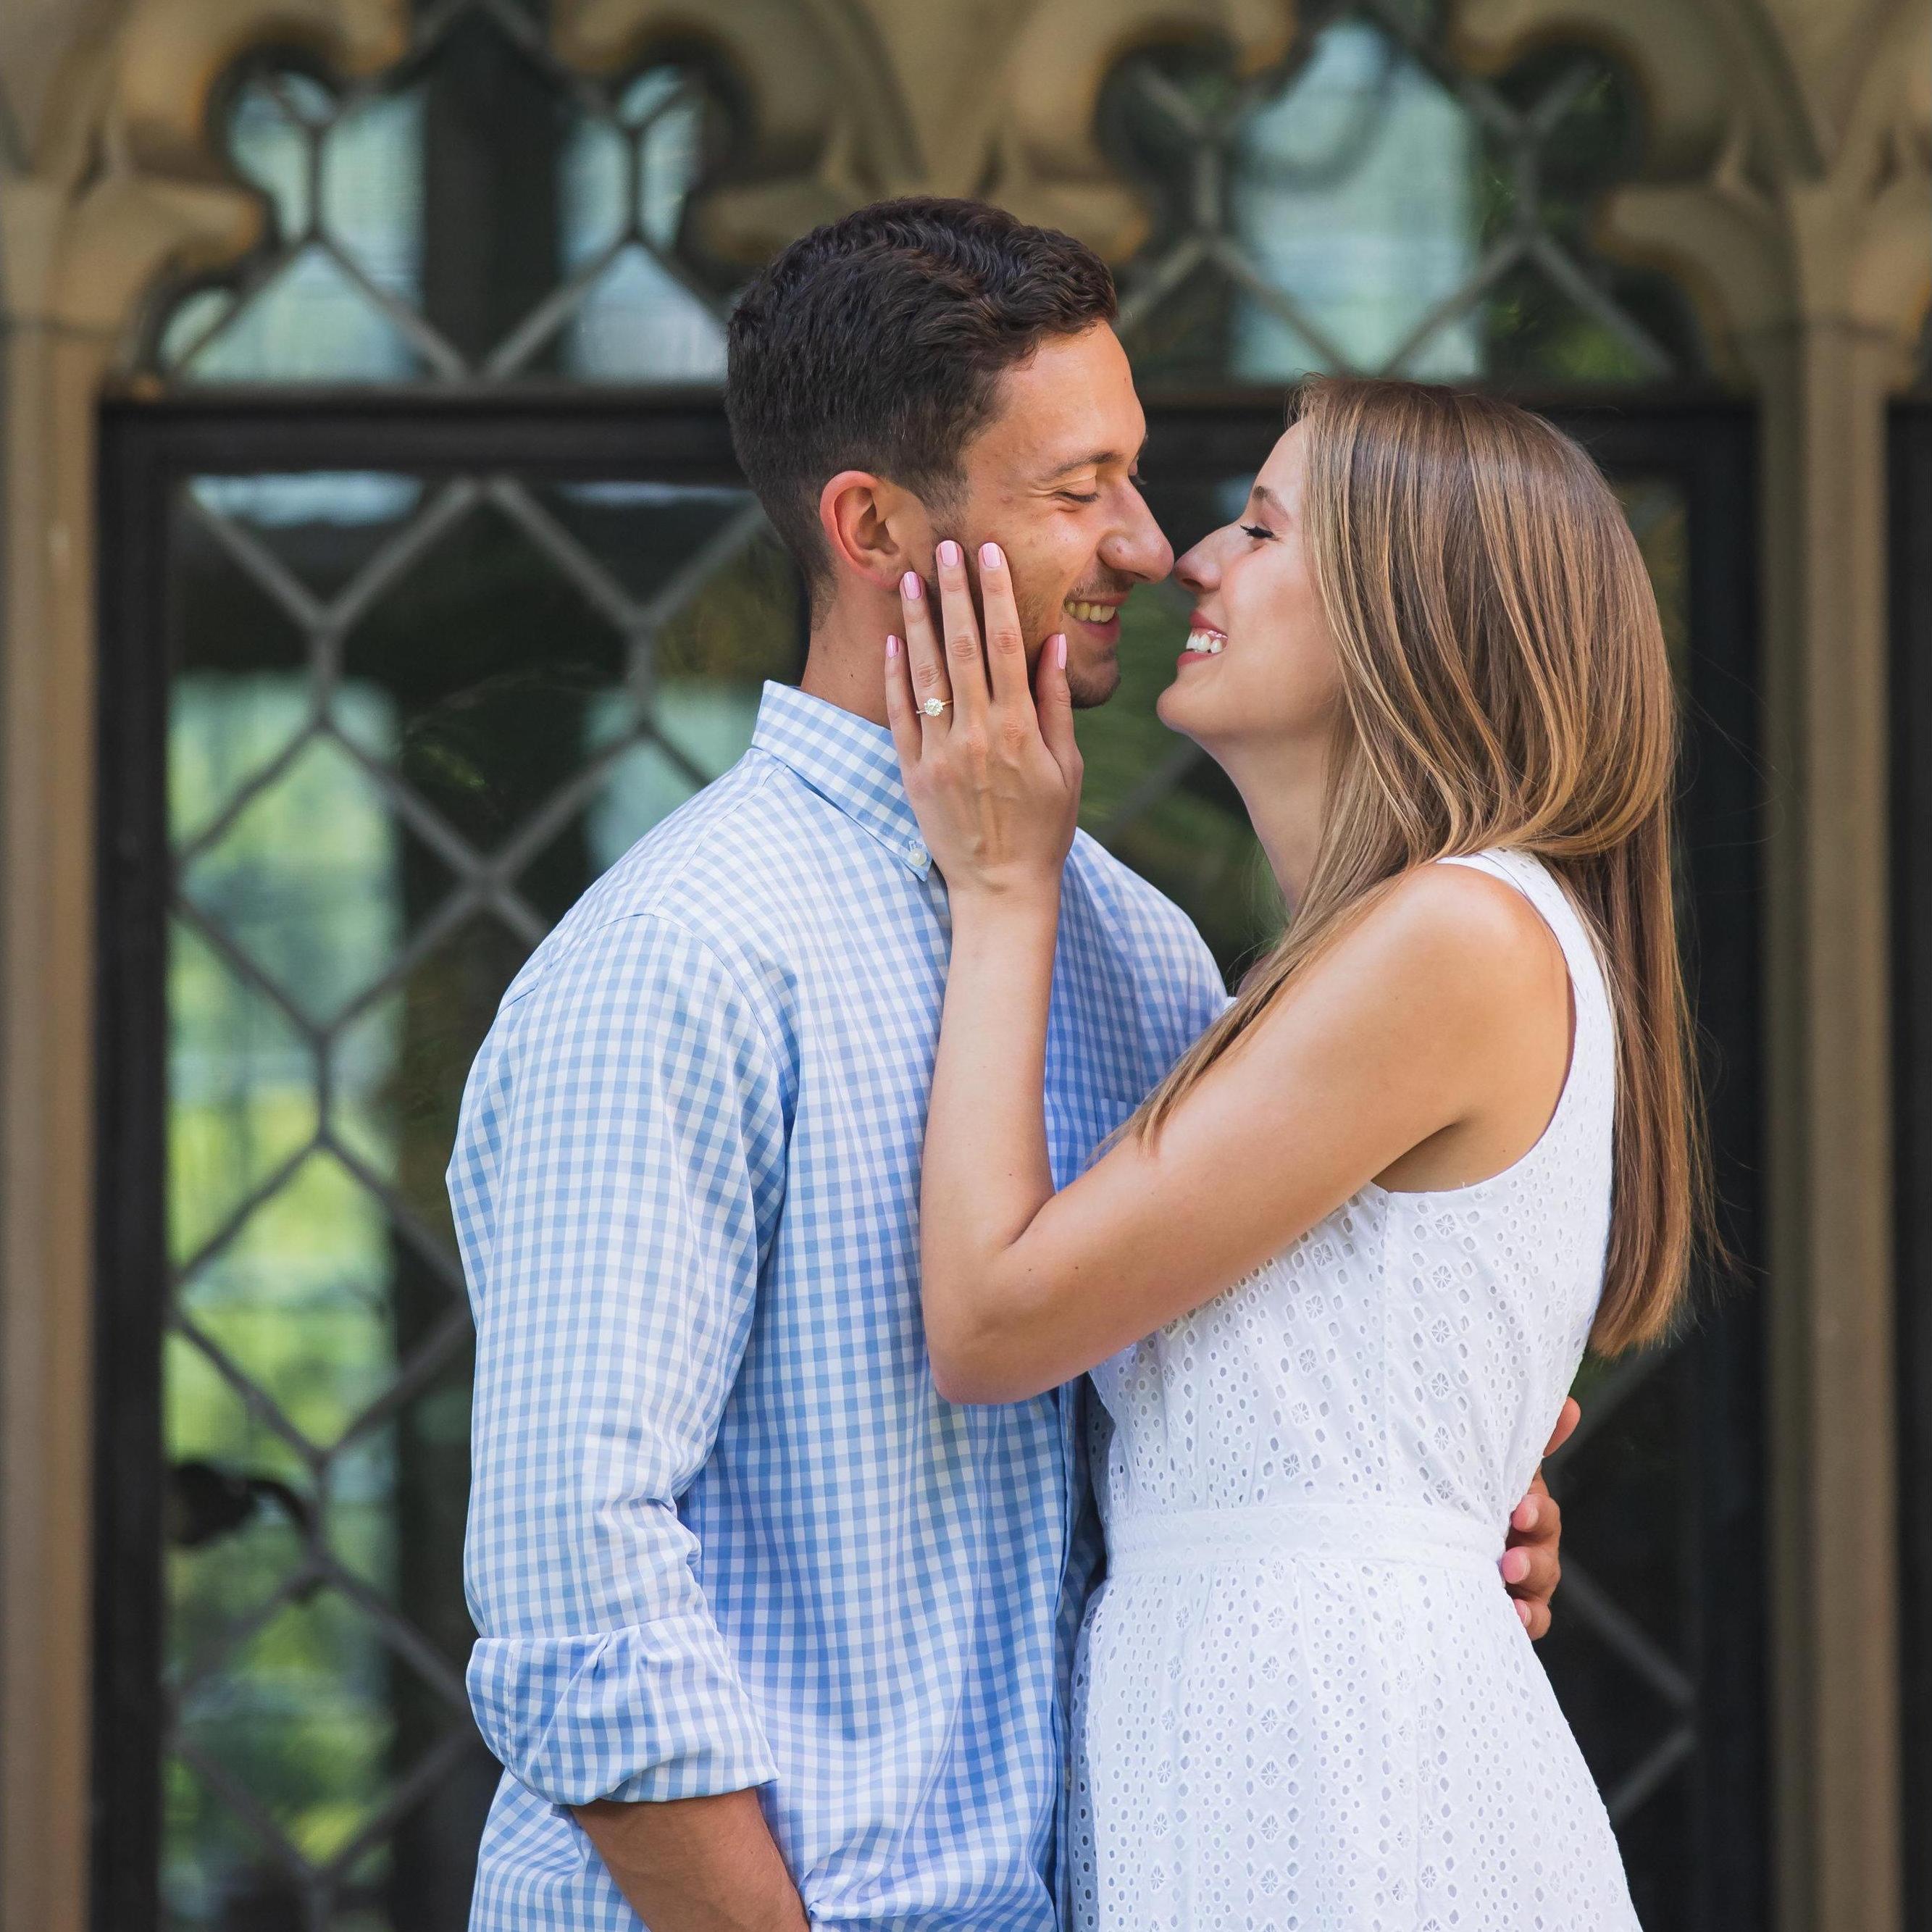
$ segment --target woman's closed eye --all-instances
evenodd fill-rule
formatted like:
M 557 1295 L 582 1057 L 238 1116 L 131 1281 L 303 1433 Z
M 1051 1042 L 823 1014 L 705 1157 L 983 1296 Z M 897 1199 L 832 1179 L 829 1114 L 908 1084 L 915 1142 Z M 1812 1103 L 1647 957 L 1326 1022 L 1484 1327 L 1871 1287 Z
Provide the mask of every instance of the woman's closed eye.
M 1244 524 L 1238 526 L 1244 533 L 1257 540 L 1276 540 L 1276 533 L 1264 526 L 1256 524 Z

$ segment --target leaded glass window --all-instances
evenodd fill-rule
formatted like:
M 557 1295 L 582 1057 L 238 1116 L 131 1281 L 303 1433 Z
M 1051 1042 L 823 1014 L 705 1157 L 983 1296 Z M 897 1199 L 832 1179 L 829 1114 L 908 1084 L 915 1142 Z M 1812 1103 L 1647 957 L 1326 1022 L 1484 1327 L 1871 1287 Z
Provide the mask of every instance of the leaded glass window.
M 469 1422 L 470 1323 L 442 1181 L 464 1073 L 506 984 L 535 943 L 600 870 L 742 751 L 764 676 L 795 676 L 802 632 L 795 581 L 741 489 L 615 479 L 328 473 L 193 478 L 175 498 L 169 624 L 182 642 L 170 699 L 169 781 L 172 848 L 168 1221 L 172 1288 L 164 1370 L 172 1514 L 167 1579 L 165 1900 L 173 1924 L 431 1928 L 461 1924 L 477 1829 L 496 1775 L 471 1726 L 460 1679 L 472 1636 L 459 1580 Z
M 1123 326 L 1143 387 L 1277 387 L 1310 370 L 1346 369 L 1435 380 L 1550 386 L 1641 383 L 1696 374 L 1701 358 L 1684 306 L 1669 284 L 1604 259 L 1590 244 L 1589 223 L 1604 191 L 1634 170 L 1640 128 L 1630 90 L 1613 68 L 1577 50 L 1550 50 L 1494 79 L 1471 74 L 1455 59 L 1444 8 L 1429 0 L 1331 0 L 1303 10 L 1301 34 L 1285 68 L 1245 81 L 1196 52 L 1150 51 L 1124 64 L 1105 111 L 1109 141 L 1126 171 L 1143 183 L 1154 213 L 1150 240 L 1123 275 Z
M 694 68 L 659 64 L 610 86 L 577 76 L 555 60 L 532 16 L 510 0 L 457 0 L 421 16 L 411 56 L 398 69 L 345 88 L 280 62 L 260 62 L 236 80 L 224 114 L 226 146 L 238 176 L 262 196 L 268 234 L 241 272 L 184 295 L 161 317 L 144 358 L 150 372 L 171 384 L 244 382 L 490 382 L 535 379 L 672 384 L 722 380 L 727 288 L 704 280 L 681 247 L 686 212 L 706 158 L 728 131 L 715 93 Z
M 170 908 L 164 1431 L 169 1472 L 161 1864 L 166 1923 L 220 1931 L 454 1932 L 494 1771 L 470 1726 L 460 1678 L 470 1637 L 458 1570 L 467 1472 L 469 1331 L 442 1185 L 463 1077 L 505 984 L 544 932 L 624 848 L 744 750 L 763 677 L 796 675 L 805 618 L 795 574 L 727 465 L 435 467 L 389 458 L 326 466 L 204 466 L 171 484 L 164 508 Z M 1594 58 L 1556 51 L 1495 80 L 1459 68 L 1436 9 L 1417 0 L 1314 5 L 1282 69 L 1238 82 L 1202 54 L 1155 50 L 1125 62 L 1107 94 L 1105 134 L 1149 199 L 1148 244 L 1123 270 L 1124 328 L 1150 404 L 1151 495 L 1178 548 L 1232 514 L 1295 374 L 1336 366 L 1508 383 L 1637 385 L 1698 370 L 1698 347 L 1672 292 L 1590 248 L 1590 212 L 1630 161 L 1634 116 L 1618 77 Z M 150 382 L 179 394 L 298 386 L 462 393 L 466 408 L 538 385 L 716 394 L 734 268 L 702 261 L 688 245 L 693 200 L 730 152 L 730 88 L 693 58 L 591 80 L 555 58 L 538 0 L 443 0 L 418 8 L 406 58 L 352 85 L 280 56 L 249 62 L 223 98 L 225 150 L 269 216 L 264 243 L 237 271 L 164 304 L 140 359 Z M 1670 1358 L 1595 1391 L 1558 1667 L 1596 1727 L 1597 1770 L 1659 1876 L 1646 1923 L 1668 1926 L 1688 1810 L 1666 1800 L 1699 1738 L 1685 1560 L 1618 1544 L 1619 1498 L 1679 1510 L 1684 1470 L 1649 1452 L 1688 1371 Z M 1238 798 L 1216 768 L 1155 719 L 1188 601 L 1172 586 L 1142 591 L 1126 608 L 1120 696 L 1082 719 L 1088 827 L 1186 908 L 1232 971 L 1279 929 L 1280 906 Z M 1634 472 L 1619 482 L 1678 642 L 1686 632 L 1687 521 L 1677 482 Z M 1241 460 L 1204 454 L 1176 390 L 1234 392 Z

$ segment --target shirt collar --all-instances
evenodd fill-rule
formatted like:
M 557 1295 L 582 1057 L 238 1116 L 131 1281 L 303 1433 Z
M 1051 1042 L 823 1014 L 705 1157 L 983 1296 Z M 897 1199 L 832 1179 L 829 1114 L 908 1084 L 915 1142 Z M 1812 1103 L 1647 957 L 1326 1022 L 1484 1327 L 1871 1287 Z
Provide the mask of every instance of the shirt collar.
M 928 877 L 932 865 L 904 790 L 896 748 L 890 730 L 796 688 L 766 682 L 752 740 L 753 746 L 783 764 L 814 791 L 846 815 L 923 881 Z

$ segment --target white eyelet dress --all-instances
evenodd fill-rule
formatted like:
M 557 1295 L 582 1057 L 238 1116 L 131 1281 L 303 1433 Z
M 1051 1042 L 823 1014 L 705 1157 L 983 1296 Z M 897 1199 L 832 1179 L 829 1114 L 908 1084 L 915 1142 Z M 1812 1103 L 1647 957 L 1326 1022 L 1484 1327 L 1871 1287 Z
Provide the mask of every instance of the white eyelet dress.
M 1582 1356 L 1601 1288 L 1610 1199 L 1615 1073 L 1612 1019 L 1596 952 L 1583 922 L 1552 875 L 1527 854 L 1496 851 L 1464 860 L 1523 892 L 1560 940 L 1572 978 L 1575 1018 L 1570 1069 L 1551 1122 L 1532 1151 L 1502 1174 L 1459 1190 L 1394 1195 L 1372 1185 L 1222 1296 L 1094 1370 L 1093 1378 L 1115 1427 L 1101 1484 L 1108 1576 L 1089 1607 L 1076 1670 L 1070 1881 L 1078 1932 L 1636 1932 L 1636 1923 L 1608 1817 L 1498 1571 L 1510 1512 L 1526 1490 Z

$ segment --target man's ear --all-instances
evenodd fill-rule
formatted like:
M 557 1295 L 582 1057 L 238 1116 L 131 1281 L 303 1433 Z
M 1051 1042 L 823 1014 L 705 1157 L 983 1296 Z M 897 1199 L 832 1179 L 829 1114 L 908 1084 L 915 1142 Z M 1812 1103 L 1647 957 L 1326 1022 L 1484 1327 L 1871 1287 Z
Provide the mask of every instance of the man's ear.
M 836 569 L 848 570 L 880 590 L 893 590 L 907 568 L 929 570 L 932 537 L 924 506 L 908 490 L 872 472 L 846 470 L 829 478 L 821 490 L 818 506 L 821 528 Z

